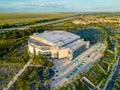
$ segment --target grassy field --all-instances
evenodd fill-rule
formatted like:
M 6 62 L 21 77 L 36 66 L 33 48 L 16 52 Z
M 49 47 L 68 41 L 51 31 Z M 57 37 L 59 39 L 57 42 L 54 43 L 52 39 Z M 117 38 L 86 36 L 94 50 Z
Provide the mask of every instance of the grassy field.
M 21 13 L 23 12 L 19 13 L 21 12 L 17 13 L 11 13 L 8 12 L 4 13 L 0 13 L 0 25 L 10 24 L 8 25 L 17 24 L 26 23 L 30 22 L 34 22 L 39 20 L 43 20 L 47 19 L 47 20 L 55 18 L 65 17 L 70 16 L 76 15 L 76 13 L 46 13 L 48 12 L 44 13 Z

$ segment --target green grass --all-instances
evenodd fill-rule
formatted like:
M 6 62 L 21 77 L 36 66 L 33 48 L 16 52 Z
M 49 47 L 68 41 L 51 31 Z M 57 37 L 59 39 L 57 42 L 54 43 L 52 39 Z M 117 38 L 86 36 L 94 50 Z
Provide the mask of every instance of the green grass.
M 114 55 L 110 53 L 106 50 L 104 53 L 104 55 L 101 59 L 101 60 L 93 64 L 92 68 L 91 68 L 87 71 L 86 71 L 84 75 L 95 85 L 97 85 L 105 78 L 109 76 L 111 69 L 110 71 L 111 67 L 111 63 L 115 62 L 114 61 Z M 110 67 L 110 69 L 107 68 Z M 98 65 L 99 63 L 99 67 Z
M 96 65 L 98 64 L 94 64 L 94 65 L 89 71 L 85 73 L 85 75 L 93 84 L 97 85 L 102 79 L 104 75 L 104 72 Z
M 19 24 L 24 23 L 26 23 L 33 22 L 41 20 L 47 20 L 55 18 L 65 17 L 70 16 L 76 15 L 76 13 L 46 13 L 48 12 L 44 13 L 21 13 L 23 12 L 19 13 L 21 12 L 17 13 L 12 13 L 6 12 L 8 13 L 0 13 L 0 25 L 2 25 L 9 24 L 9 25 L 21 23 Z
M 78 80 L 77 80 L 73 83 L 75 86 L 76 90 L 87 90 L 89 89 Z

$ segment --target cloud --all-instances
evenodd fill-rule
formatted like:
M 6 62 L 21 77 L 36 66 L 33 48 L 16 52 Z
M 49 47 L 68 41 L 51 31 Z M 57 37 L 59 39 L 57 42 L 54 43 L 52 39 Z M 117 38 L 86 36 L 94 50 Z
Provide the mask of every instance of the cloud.
M 104 12 L 120 12 L 120 6 L 113 6 L 109 7 L 111 6 L 107 6 L 105 7 L 101 7 L 91 8 L 87 10 L 91 11 Z
M 120 11 L 120 6 L 116 3 L 112 3 L 113 2 L 110 0 L 111 2 L 111 3 L 107 4 L 102 2 L 106 0 L 90 0 L 90 2 L 87 2 L 87 0 L 85 0 L 83 3 L 82 0 L 74 0 L 75 1 L 66 0 L 62 1 L 64 0 L 30 0 L 28 3 L 28 0 L 24 0 L 23 2 L 23 0 L 19 1 L 15 0 L 15 2 L 10 2 L 10 1 L 8 2 L 0 3 L 0 11 L 14 11 L 12 10 L 17 11 L 40 11 L 45 12 L 43 11 L 54 12 L 52 11 L 59 12 L 78 12 L 76 11 L 80 12 L 83 11 L 81 12 L 94 11 Z M 95 4 L 93 3 L 94 1 L 95 3 Z M 81 3 L 79 2 L 81 1 Z
M 50 2 L 46 3 L 28 3 L 22 2 L 24 3 L 21 2 L 17 2 L 19 3 L 9 3 L 9 6 L 8 3 L 2 4 L 0 4 L 0 8 L 17 8 L 21 9 L 26 8 L 34 8 L 32 9 L 37 8 L 65 8 L 65 6 L 63 4 L 59 3 Z
M 64 7 L 64 5 L 59 3 L 42 3 L 38 6 L 43 7 Z

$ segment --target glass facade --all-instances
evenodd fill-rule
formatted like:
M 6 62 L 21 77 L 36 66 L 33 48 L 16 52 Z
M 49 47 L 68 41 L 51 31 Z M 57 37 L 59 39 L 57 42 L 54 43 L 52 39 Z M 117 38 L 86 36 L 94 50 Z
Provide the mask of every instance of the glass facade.
M 51 53 L 49 52 L 41 52 L 39 51 L 40 56 L 41 55 L 45 55 L 49 58 L 51 58 Z
M 73 52 L 73 60 L 75 58 L 84 51 L 85 51 L 86 47 L 86 45 L 84 45 L 78 48 L 78 49 Z

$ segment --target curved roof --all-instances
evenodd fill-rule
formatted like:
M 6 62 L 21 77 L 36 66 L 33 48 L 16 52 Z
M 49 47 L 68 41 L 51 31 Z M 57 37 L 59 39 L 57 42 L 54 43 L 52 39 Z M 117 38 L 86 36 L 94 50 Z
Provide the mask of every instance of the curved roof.
M 62 46 L 72 42 L 73 41 L 77 40 L 81 37 L 79 36 L 69 32 L 64 31 L 60 31 L 59 30 L 55 31 L 46 32 L 39 34 L 37 34 L 35 35 L 41 38 L 43 38 L 49 41 L 58 46 Z
M 41 42 L 34 39 L 29 38 L 28 41 L 30 43 L 34 44 L 38 46 L 50 46 L 46 44 Z
M 65 46 L 66 47 L 73 51 L 77 50 L 77 49 L 86 44 L 82 39 L 80 40 L 78 40 Z

